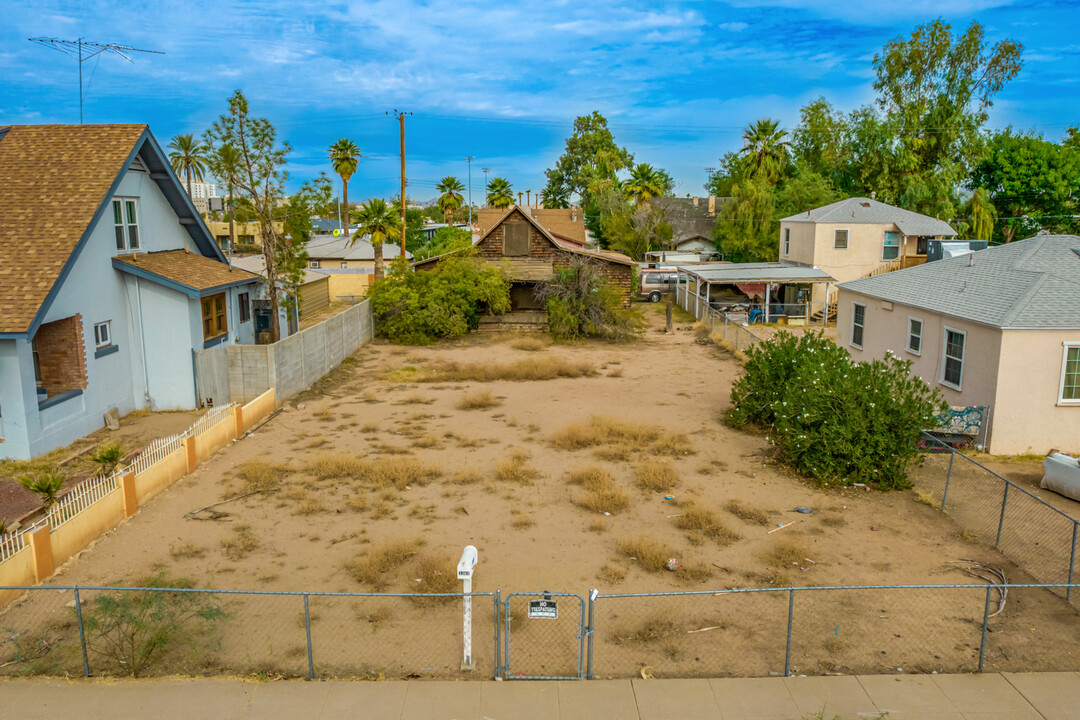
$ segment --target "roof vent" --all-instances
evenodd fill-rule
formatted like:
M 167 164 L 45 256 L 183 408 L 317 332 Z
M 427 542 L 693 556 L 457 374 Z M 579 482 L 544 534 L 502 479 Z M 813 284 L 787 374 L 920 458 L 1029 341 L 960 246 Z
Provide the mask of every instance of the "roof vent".
M 862 202 L 859 204 L 863 207 L 869 208 L 870 207 L 870 203 L 868 202 Z

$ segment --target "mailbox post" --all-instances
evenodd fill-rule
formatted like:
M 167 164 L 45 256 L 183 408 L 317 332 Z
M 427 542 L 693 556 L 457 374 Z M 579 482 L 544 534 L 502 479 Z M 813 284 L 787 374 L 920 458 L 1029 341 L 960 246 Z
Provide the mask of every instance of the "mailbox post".
M 475 663 L 472 654 L 471 632 L 472 626 L 472 579 L 478 560 L 477 548 L 470 545 L 465 547 L 457 567 L 457 577 L 463 581 L 463 661 L 461 665 L 462 670 L 475 670 Z

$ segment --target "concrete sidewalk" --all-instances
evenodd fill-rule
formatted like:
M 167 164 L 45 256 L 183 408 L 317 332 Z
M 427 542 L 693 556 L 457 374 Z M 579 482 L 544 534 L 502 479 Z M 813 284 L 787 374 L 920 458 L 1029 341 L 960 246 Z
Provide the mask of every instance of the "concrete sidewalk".
M 571 682 L 441 682 L 437 681 L 325 682 L 286 681 L 265 683 L 220 679 L 122 681 L 112 680 L 69 681 L 50 679 L 0 680 L 0 718 L 26 720 L 33 718 L 129 719 L 241 719 L 284 718 L 392 720 L 801 720 L 823 711 L 822 718 L 867 719 L 884 715 L 889 720 L 1052 720 L 1080 717 L 1080 673 L 1007 673 L 975 675 L 913 675 L 691 680 L 602 680 Z

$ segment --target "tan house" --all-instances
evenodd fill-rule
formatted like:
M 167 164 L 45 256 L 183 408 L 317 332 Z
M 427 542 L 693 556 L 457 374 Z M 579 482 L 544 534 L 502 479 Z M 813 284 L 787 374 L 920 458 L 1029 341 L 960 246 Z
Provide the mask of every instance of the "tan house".
M 547 208 L 518 205 L 519 210 L 528 213 L 531 218 L 550 233 L 565 241 L 569 241 L 579 245 L 589 244 L 591 238 L 585 225 L 582 211 L 578 208 Z M 476 225 L 480 234 L 484 234 L 500 221 L 507 212 L 507 208 L 480 208 L 477 214 Z
M 334 302 L 340 301 L 355 302 L 364 297 L 374 278 L 374 248 L 365 236 L 358 237 L 352 236 L 312 235 L 306 247 L 308 258 L 308 268 L 329 276 L 329 301 Z M 384 261 L 387 264 L 400 255 L 400 246 L 395 242 L 383 242 L 382 248 Z M 406 252 L 406 258 L 411 260 L 411 253 Z
M 950 406 L 988 406 L 987 448 L 996 454 L 1043 453 L 1052 448 L 1080 452 L 1080 237 L 1069 235 L 1038 235 L 1033 238 L 840 285 L 837 342 L 859 360 L 880 358 L 888 351 L 913 362 L 912 372 L 939 389 Z
M 235 223 L 236 243 L 254 245 L 258 247 L 262 247 L 262 232 L 260 224 L 256 222 L 239 223 Z M 222 250 L 227 250 L 230 231 L 230 225 L 228 221 L 207 220 L 206 224 Z M 280 234 L 284 232 L 284 225 L 280 222 L 274 222 L 275 231 Z
M 297 288 L 297 296 L 299 300 L 299 319 L 304 320 L 317 314 L 330 305 L 329 294 L 329 278 L 326 274 L 313 270 L 305 268 L 300 284 Z M 260 255 L 249 255 L 232 258 L 232 265 L 258 275 L 262 278 L 259 290 L 259 299 L 264 299 L 267 294 L 264 287 L 266 280 L 266 266 L 264 257 Z
M 552 277 L 556 269 L 568 267 L 572 256 L 583 256 L 595 260 L 610 284 L 620 291 L 623 307 L 629 307 L 632 291 L 635 262 L 623 254 L 604 250 L 584 248 L 576 243 L 561 238 L 544 228 L 525 207 L 515 206 L 502 211 L 502 217 L 491 225 L 474 246 L 481 258 L 504 269 L 511 281 L 511 313 L 490 322 L 505 325 L 538 325 L 546 322 L 546 311 L 534 295 L 537 284 Z M 413 263 L 417 270 L 434 269 L 440 260 L 455 253 L 448 253 Z
M 841 283 L 918 265 L 926 261 L 929 240 L 954 238 L 957 234 L 946 222 L 867 198 L 850 198 L 780 220 L 779 259 L 820 268 Z M 825 301 L 822 288 L 815 288 L 813 302 Z

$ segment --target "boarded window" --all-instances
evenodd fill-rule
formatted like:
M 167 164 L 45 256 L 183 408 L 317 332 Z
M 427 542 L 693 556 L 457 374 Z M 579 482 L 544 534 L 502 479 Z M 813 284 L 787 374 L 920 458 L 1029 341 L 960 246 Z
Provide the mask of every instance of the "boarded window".
M 528 256 L 530 248 L 530 238 L 529 227 L 528 223 L 519 222 L 515 223 L 504 223 L 503 227 L 504 239 L 504 248 L 503 252 L 504 256 Z

